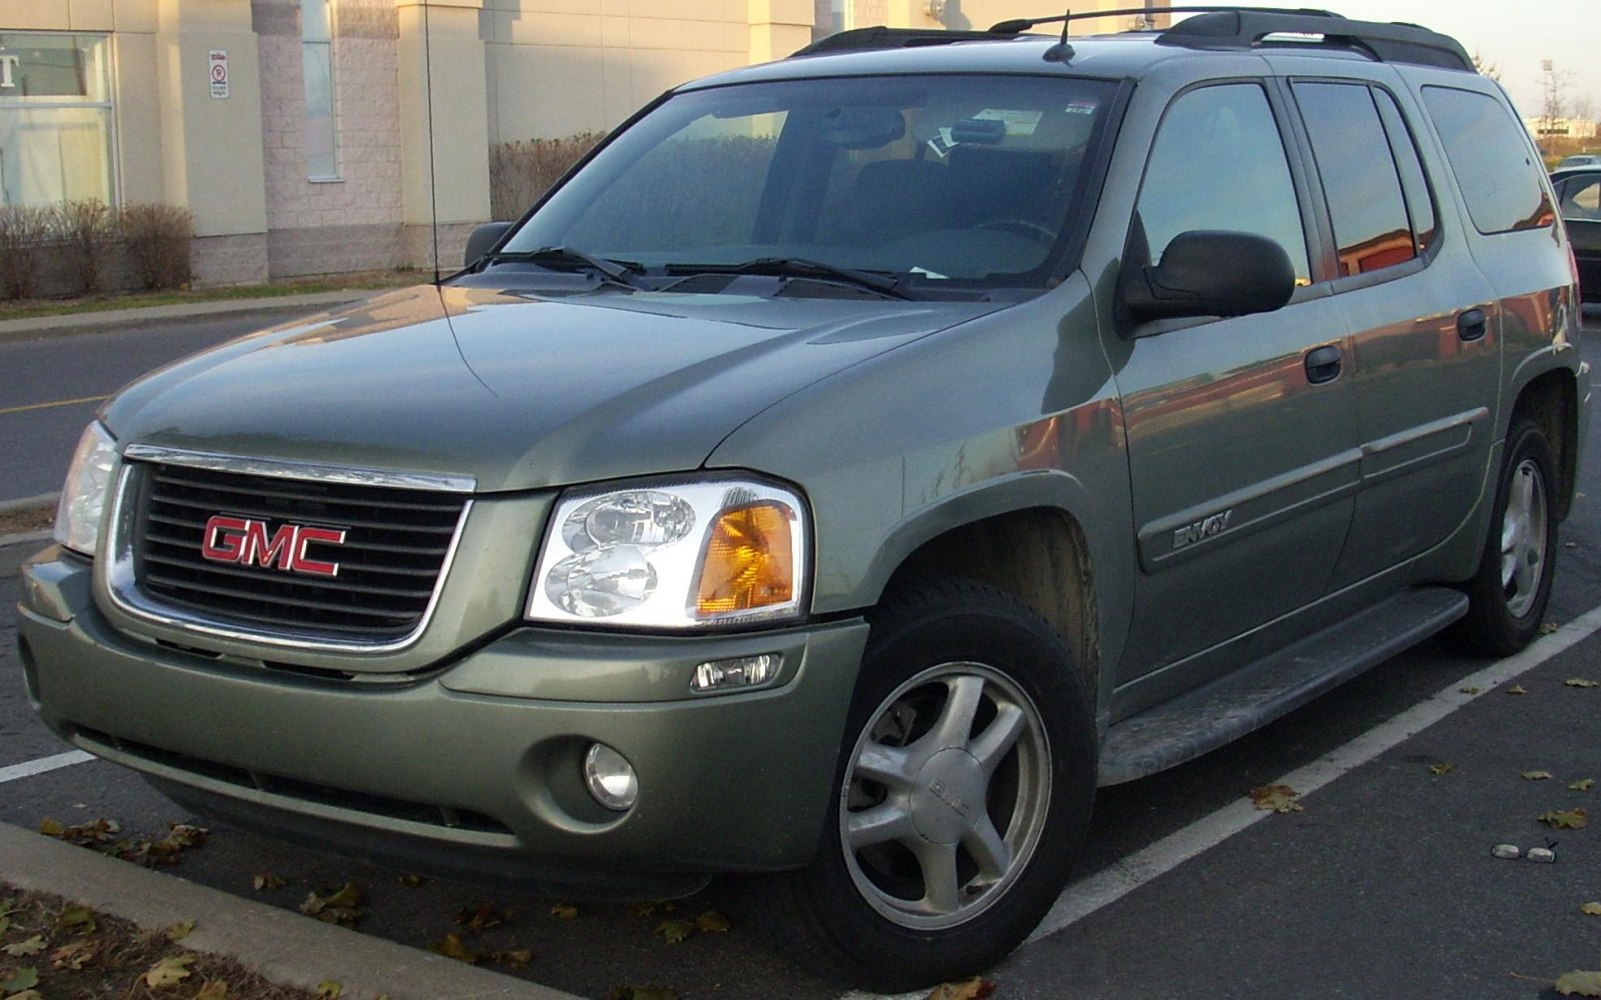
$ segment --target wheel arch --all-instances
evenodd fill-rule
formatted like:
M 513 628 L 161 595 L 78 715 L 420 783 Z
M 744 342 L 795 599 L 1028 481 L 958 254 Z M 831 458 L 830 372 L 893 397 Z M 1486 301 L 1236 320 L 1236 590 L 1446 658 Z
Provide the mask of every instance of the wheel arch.
M 1575 372 L 1560 366 L 1539 374 L 1522 387 L 1512 407 L 1508 429 L 1523 419 L 1531 419 L 1539 425 L 1552 452 L 1554 470 L 1559 479 L 1555 489 L 1559 518 L 1565 519 L 1570 511 L 1576 491 L 1578 462 L 1580 449 L 1578 412 L 1579 400 Z

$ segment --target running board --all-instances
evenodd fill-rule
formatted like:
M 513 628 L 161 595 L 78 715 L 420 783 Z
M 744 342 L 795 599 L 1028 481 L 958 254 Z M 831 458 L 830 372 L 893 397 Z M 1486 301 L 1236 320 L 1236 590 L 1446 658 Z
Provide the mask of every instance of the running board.
M 1300 641 L 1249 666 L 1115 724 L 1108 731 L 1101 750 L 1098 783 L 1107 786 L 1144 777 L 1196 758 L 1275 720 L 1325 692 L 1435 634 L 1468 612 L 1468 598 L 1460 592 L 1446 587 L 1412 588 L 1343 622 Z

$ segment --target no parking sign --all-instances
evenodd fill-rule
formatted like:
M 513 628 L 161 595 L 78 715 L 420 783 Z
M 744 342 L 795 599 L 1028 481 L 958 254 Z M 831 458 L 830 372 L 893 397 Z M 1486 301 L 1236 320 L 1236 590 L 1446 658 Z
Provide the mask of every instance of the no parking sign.
M 226 50 L 209 50 L 209 66 L 210 96 L 214 99 L 228 99 L 229 93 L 228 58 Z

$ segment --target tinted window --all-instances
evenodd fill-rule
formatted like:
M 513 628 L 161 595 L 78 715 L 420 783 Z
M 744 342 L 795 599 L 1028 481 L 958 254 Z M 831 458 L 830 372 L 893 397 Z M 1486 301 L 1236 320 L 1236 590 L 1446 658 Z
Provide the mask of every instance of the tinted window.
M 1368 87 L 1356 85 L 1298 84 L 1294 90 L 1308 129 L 1333 224 L 1341 276 L 1366 273 L 1413 259 L 1416 253 L 1399 176 L 1391 148 Z
M 1424 101 L 1440 134 L 1449 161 L 1476 229 L 1486 234 L 1541 227 L 1551 224 L 1555 217 L 1540 181 L 1540 170 L 1521 125 L 1501 103 L 1488 95 L 1442 87 L 1423 88 Z
M 1415 145 L 1415 141 L 1404 121 L 1392 95 L 1380 89 L 1372 89 L 1372 94 L 1387 132 L 1401 178 L 1418 253 L 1422 254 L 1433 244 L 1437 231 L 1437 218 L 1431 191 Z
M 1561 194 L 1560 211 L 1564 219 L 1593 221 L 1601 219 L 1601 174 L 1571 178 L 1567 181 Z
M 1309 281 L 1308 253 L 1298 204 L 1280 133 L 1263 89 L 1253 84 L 1233 84 L 1193 90 L 1177 98 L 1163 118 L 1147 168 L 1137 210 L 1155 263 L 1175 235 L 1192 230 L 1228 230 L 1249 232 L 1273 238 L 1284 247 L 1302 285 Z

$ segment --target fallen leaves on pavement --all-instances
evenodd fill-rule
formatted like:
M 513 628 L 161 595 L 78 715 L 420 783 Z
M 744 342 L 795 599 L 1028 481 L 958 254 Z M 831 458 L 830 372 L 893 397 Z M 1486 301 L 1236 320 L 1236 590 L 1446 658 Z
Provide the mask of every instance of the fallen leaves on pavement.
M 466 946 L 459 935 L 453 932 L 445 935 L 442 940 L 430 946 L 430 950 L 445 957 L 457 960 L 469 965 L 475 965 L 480 958 L 480 954 Z
M 464 927 L 466 932 L 476 934 L 505 923 L 511 916 L 511 912 L 495 910 L 488 902 L 479 902 L 475 908 L 464 908 L 454 918 L 455 923 Z
M 1527 780 L 1536 781 L 1552 779 L 1553 775 L 1551 772 L 1542 770 L 1523 771 L 1521 777 Z
M 1595 779 L 1591 778 L 1585 778 L 1572 783 L 1567 787 L 1571 790 L 1584 792 L 1591 790 L 1595 784 Z
M 192 975 L 189 968 L 197 958 L 193 953 L 162 958 L 146 972 L 142 978 L 146 985 L 154 990 L 175 986 Z
M 1303 811 L 1303 806 L 1294 800 L 1300 796 L 1299 792 L 1285 784 L 1269 784 L 1250 789 L 1249 796 L 1254 805 L 1260 810 L 1284 813 Z
M 1561 995 L 1601 998 L 1601 971 L 1582 970 L 1568 973 L 1559 977 L 1554 984 L 1556 991 Z
M 1554 829 L 1582 829 L 1588 826 L 1587 810 L 1581 808 L 1563 811 L 1548 811 L 1535 818 Z
M 1601 902 L 1588 902 L 1580 906 L 1580 912 L 1588 915 L 1597 916 L 1601 916 Z
M 366 913 L 359 908 L 363 900 L 362 889 L 354 882 L 346 882 L 339 890 L 325 895 L 313 891 L 299 907 L 301 912 L 326 922 L 352 928 Z
M 1597 681 L 1588 679 L 1575 677 L 1564 681 L 1565 686 L 1577 688 L 1590 688 L 1601 687 L 1601 681 Z
M 996 992 L 997 987 L 994 982 L 978 977 L 955 983 L 945 983 L 937 986 L 924 1000 L 984 1000 Z
M 1455 768 L 1453 764 L 1447 763 L 1434 764 L 1429 766 L 1430 773 L 1437 776 L 1443 776 L 1452 772 Z
M 270 872 L 256 874 L 252 880 L 253 887 L 257 892 L 284 887 L 287 883 L 284 879 Z

